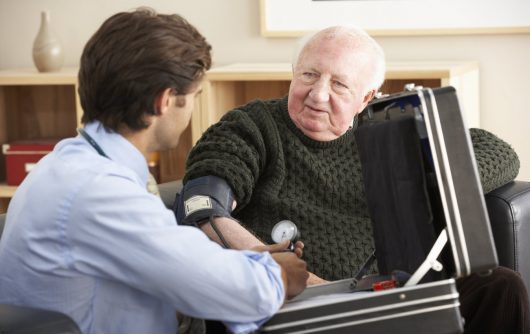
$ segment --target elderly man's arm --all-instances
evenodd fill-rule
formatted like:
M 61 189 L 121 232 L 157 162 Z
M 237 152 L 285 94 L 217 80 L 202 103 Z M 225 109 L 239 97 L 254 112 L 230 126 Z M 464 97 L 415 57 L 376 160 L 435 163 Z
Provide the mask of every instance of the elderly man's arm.
M 229 246 L 235 249 L 252 249 L 262 251 L 269 251 L 273 252 L 277 251 L 274 245 L 266 245 L 253 234 L 242 226 L 236 220 L 225 217 L 216 217 L 214 220 L 214 224 L 223 237 L 231 245 Z M 223 244 L 219 236 L 209 223 L 206 223 L 201 226 L 202 231 L 212 240 L 220 244 Z M 308 285 L 325 283 L 328 282 L 310 272 L 307 282 Z M 295 252 L 300 258 L 302 255 L 303 247 L 303 243 L 299 242 L 295 245 Z
M 278 149 L 269 146 L 276 142 L 276 132 L 268 131 L 273 123 L 263 119 L 273 115 L 263 111 L 271 106 L 265 102 L 256 101 L 248 106 L 233 110 L 222 117 L 221 121 L 210 127 L 195 145 L 188 157 L 186 165 L 186 173 L 183 183 L 205 176 L 217 176 L 226 181 L 233 193 L 238 206 L 244 207 L 252 200 L 257 182 L 263 174 L 270 173 L 270 161 L 277 161 L 273 153 Z M 236 220 L 228 217 L 217 217 L 213 219 L 215 226 L 232 249 L 252 249 L 258 247 L 268 247 L 250 230 Z M 201 224 L 201 229 L 207 234 L 209 238 L 221 244 L 224 244 L 209 223 Z M 327 282 L 310 273 L 308 284 L 313 284 Z

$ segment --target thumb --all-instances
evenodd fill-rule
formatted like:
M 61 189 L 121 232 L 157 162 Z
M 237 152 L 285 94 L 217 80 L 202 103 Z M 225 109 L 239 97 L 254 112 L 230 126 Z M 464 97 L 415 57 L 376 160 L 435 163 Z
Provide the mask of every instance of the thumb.
M 289 240 L 285 240 L 279 243 L 269 245 L 269 247 L 268 251 L 272 253 L 273 252 L 278 252 L 286 250 L 289 246 L 290 245 L 290 241 Z
M 281 242 L 276 244 L 266 245 L 261 246 L 253 247 L 252 250 L 260 252 L 264 252 L 267 251 L 271 253 L 279 252 L 283 251 L 287 249 L 289 245 L 289 240 L 285 240 Z

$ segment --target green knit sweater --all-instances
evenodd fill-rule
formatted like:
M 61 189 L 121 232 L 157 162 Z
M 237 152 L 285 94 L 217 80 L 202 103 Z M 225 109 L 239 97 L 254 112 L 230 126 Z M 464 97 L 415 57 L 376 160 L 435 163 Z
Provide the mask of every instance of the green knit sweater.
M 372 229 L 364 192 L 360 162 L 352 129 L 336 140 L 325 142 L 315 141 L 305 136 L 290 119 L 287 110 L 286 98 L 264 101 L 253 101 L 226 114 L 221 120 L 206 131 L 191 152 L 187 161 L 187 170 L 184 181 L 206 175 L 216 175 L 226 180 L 233 190 L 238 204 L 233 216 L 265 242 L 271 242 L 270 233 L 274 224 L 283 219 L 294 221 L 301 232 L 301 238 L 305 244 L 304 255 L 309 270 L 324 279 L 335 280 L 354 276 L 373 249 Z M 487 131 L 472 128 L 471 133 L 484 190 L 487 192 L 514 179 L 518 172 L 519 162 L 515 152 L 505 143 Z

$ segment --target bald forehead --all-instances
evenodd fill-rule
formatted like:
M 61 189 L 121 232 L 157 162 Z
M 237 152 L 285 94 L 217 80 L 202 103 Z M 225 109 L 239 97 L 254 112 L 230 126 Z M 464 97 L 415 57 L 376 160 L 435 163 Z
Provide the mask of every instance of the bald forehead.
M 332 78 L 344 83 L 349 87 L 363 90 L 372 76 L 372 64 L 370 37 L 366 37 L 355 30 L 351 30 L 339 27 L 337 28 L 328 28 L 317 33 L 307 40 L 304 47 L 302 48 L 293 70 L 298 73 L 306 71 L 321 73 L 328 73 Z
M 366 85 L 371 89 L 377 90 L 384 81 L 385 73 L 385 66 L 384 53 L 380 46 L 364 30 L 353 27 L 336 26 L 324 29 L 311 36 L 307 36 L 302 40 L 297 54 L 293 59 L 293 71 L 297 71 L 315 61 L 327 64 L 333 68 L 335 72 L 347 73 L 356 76 L 362 75 L 366 81 Z M 331 63 L 325 59 L 334 59 Z M 350 66 L 354 64 L 354 69 Z
M 329 28 L 321 31 L 317 33 L 310 39 L 306 45 L 308 47 L 315 46 L 322 43 L 331 42 L 337 43 L 337 45 L 346 46 L 356 49 L 368 46 L 368 41 L 354 29 L 349 29 L 339 27 L 335 28 Z
M 309 57 L 310 57 L 316 53 L 322 56 L 325 54 L 339 54 L 343 57 L 351 60 L 349 61 L 357 60 L 363 52 L 363 44 L 356 35 L 342 29 L 340 30 L 333 30 L 327 29 L 318 33 L 308 40 L 305 45 L 301 50 L 296 61 L 295 65 L 300 65 Z

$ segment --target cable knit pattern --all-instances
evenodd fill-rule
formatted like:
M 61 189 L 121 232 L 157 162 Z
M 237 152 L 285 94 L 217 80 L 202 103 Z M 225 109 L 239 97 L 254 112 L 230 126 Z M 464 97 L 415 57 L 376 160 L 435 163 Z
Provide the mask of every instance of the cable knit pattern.
M 287 111 L 287 97 L 281 99 L 264 101 L 253 101 L 226 114 L 219 122 L 208 129 L 190 153 L 187 163 L 187 171 L 184 181 L 206 175 L 216 175 L 225 179 L 233 189 L 238 205 L 233 215 L 265 242 L 271 242 L 270 233 L 274 224 L 283 219 L 289 219 L 296 223 L 300 230 L 302 239 L 305 243 L 304 258 L 308 264 L 308 269 L 324 279 L 335 280 L 354 276 L 373 249 L 372 229 L 364 194 L 361 167 L 352 129 L 338 139 L 327 142 L 319 142 L 306 137 L 291 120 Z M 494 153 L 495 149 L 502 149 L 502 156 L 512 161 L 509 166 L 514 165 L 515 154 L 507 145 L 483 130 L 477 131 L 471 133 L 482 143 L 474 149 L 487 147 L 487 153 L 479 155 L 479 166 L 491 164 L 488 154 L 496 154 L 496 161 L 501 158 L 500 152 Z M 487 179 L 486 184 L 496 187 L 507 181 L 513 173 L 488 167 L 486 172 L 481 171 L 481 176 Z M 490 139 L 501 143 L 487 143 Z

